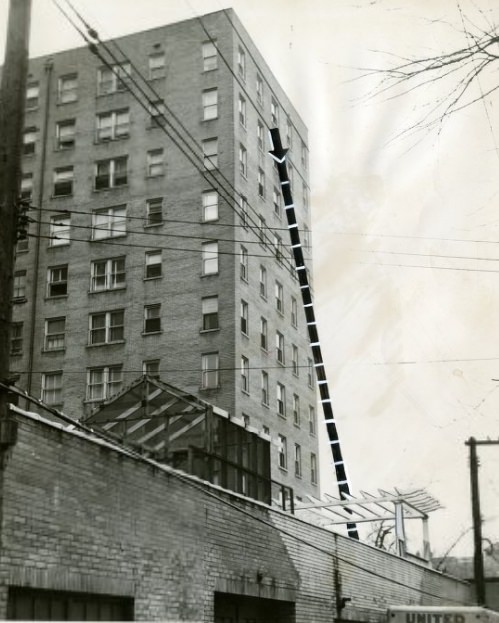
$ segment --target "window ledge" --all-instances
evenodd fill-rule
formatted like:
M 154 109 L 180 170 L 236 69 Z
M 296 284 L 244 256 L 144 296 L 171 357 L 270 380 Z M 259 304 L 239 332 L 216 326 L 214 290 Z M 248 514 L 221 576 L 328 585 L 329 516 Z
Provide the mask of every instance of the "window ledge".
M 286 418 L 286 414 L 284 414 L 286 413 L 282 414 L 278 412 L 277 413 L 278 417 L 282 418 L 284 420 L 288 419 Z
M 21 304 L 27 302 L 27 297 L 23 296 L 25 297 L 21 297 L 13 298 L 12 301 L 13 304 Z
M 73 197 L 73 193 L 69 193 L 71 194 L 65 194 L 57 195 L 53 194 L 49 197 L 52 199 L 66 198 Z
M 158 335 L 163 333 L 163 330 L 158 330 L 160 331 L 148 332 L 142 332 L 141 335 L 143 336 L 154 335 Z
M 286 467 L 282 467 L 284 466 L 279 465 L 279 469 L 284 472 L 287 473 L 288 473 L 288 468 Z
M 64 353 L 66 350 L 65 346 L 60 348 L 54 349 L 49 349 L 43 348 L 41 351 L 42 354 L 59 353 Z
M 86 293 L 93 295 L 102 293 L 107 292 L 113 292 L 117 291 L 120 292 L 124 290 L 126 290 L 126 286 L 127 285 L 116 288 L 111 288 L 95 290 L 88 290 L 88 292 Z
M 247 390 L 243 388 L 241 388 L 241 392 L 246 395 L 249 396 L 250 396 L 250 392 Z
M 202 274 L 200 275 L 202 279 L 203 278 L 215 276 L 218 276 L 219 274 L 218 270 L 217 272 L 212 273 Z
M 146 179 L 150 179 L 161 178 L 165 177 L 165 173 L 160 173 L 162 174 L 146 175 Z
M 206 392 L 213 391 L 217 391 L 221 389 L 221 385 L 219 383 L 219 385 L 208 387 L 199 387 L 199 391 Z
M 157 275 L 159 276 L 149 277 L 145 277 L 144 276 L 143 281 L 152 281 L 160 279 L 164 276 L 162 275 Z
M 217 328 L 207 329 L 200 329 L 200 334 L 202 334 L 215 333 L 220 331 L 220 327 L 215 327 Z
M 115 190 L 125 188 L 129 187 L 128 186 L 128 182 L 127 184 L 123 184 L 116 186 L 111 186 L 104 188 L 97 189 L 94 187 L 92 188 L 92 192 L 97 193 L 105 192 L 111 190 Z
M 69 294 L 65 294 L 63 295 L 49 296 L 45 296 L 45 300 L 59 300 L 68 298 Z
M 122 339 L 124 340 L 118 340 L 114 341 L 106 342 L 92 344 L 88 344 L 87 343 L 86 348 L 93 348 L 111 345 L 124 344 L 126 340 Z

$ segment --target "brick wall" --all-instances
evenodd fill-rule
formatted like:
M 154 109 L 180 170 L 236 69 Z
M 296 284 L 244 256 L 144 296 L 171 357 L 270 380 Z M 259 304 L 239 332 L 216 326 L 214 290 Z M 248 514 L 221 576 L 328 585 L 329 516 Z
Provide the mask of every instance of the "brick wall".
M 215 591 L 296 603 L 296 622 L 333 621 L 335 617 L 335 587 L 341 586 L 341 596 L 352 598 L 341 617 L 359 620 L 381 621 L 387 605 L 415 603 L 423 604 L 466 603 L 471 594 L 466 584 L 330 532 L 270 508 L 238 497 L 166 468 L 156 467 L 119 450 L 48 422 L 18 413 L 19 431 L 17 444 L 8 451 L 3 474 L 3 515 L 1 528 L 0 617 L 5 618 L 8 586 L 18 586 L 130 596 L 134 596 L 136 620 L 167 620 L 212 621 Z

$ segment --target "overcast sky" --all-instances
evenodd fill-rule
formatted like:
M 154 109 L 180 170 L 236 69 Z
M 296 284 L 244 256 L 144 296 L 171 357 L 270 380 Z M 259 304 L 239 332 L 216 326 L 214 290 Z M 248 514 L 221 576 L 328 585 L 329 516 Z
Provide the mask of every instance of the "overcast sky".
M 360 79 L 359 67 L 381 67 L 393 62 L 392 54 L 402 57 L 434 55 L 466 45 L 462 26 L 488 29 L 490 22 L 499 22 L 499 4 L 490 0 L 254 0 L 150 0 L 72 0 L 103 37 L 113 37 L 232 6 L 308 126 L 310 139 L 316 312 L 343 452 L 354 492 L 426 487 L 447 508 L 432 515 L 430 526 L 433 549 L 440 555 L 464 533 L 453 553 L 472 553 L 472 539 L 467 449 L 463 443 L 469 436 L 499 438 L 499 374 L 499 153 L 498 98 L 491 94 L 485 101 L 458 113 L 437 130 L 394 139 L 399 132 L 414 125 L 428 110 L 428 106 L 456 85 L 451 81 L 428 86 L 391 100 L 367 98 L 379 81 L 379 76 Z M 49 0 L 33 0 L 31 55 L 45 54 L 83 43 Z M 480 448 L 484 537 L 499 541 L 499 447 Z M 324 447 L 322 481 L 324 490 L 336 491 Z M 487 92 L 494 75 L 484 77 L 474 93 Z M 6 22 L 8 0 L 0 0 L 0 25 Z M 0 32 L 0 46 L 3 51 L 5 32 Z

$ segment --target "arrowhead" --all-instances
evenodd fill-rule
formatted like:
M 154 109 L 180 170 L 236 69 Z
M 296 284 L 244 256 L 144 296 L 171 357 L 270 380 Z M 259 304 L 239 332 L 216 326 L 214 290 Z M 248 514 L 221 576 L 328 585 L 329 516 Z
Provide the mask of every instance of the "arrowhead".
M 285 160 L 288 150 L 287 148 L 282 148 L 281 146 L 281 149 L 275 149 L 268 152 L 275 161 L 280 164 L 281 163 Z

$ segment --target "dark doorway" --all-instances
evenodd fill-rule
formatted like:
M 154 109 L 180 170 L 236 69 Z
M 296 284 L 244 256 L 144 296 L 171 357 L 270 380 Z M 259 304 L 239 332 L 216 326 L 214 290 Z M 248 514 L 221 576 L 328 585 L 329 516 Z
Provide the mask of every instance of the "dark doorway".
M 224 593 L 215 593 L 215 615 L 214 619 L 215 623 L 295 623 L 295 603 L 277 600 L 243 596 Z

